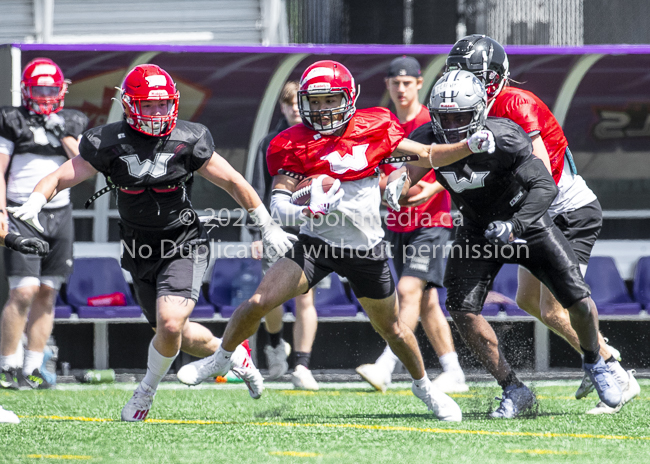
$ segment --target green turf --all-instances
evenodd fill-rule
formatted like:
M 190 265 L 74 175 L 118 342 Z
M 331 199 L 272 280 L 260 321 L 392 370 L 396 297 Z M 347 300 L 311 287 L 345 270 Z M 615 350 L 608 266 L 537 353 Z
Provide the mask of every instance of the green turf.
M 260 400 L 253 401 L 243 387 L 191 389 L 165 383 L 158 393 L 147 423 L 119 423 L 120 410 L 136 385 L 127 385 L 69 388 L 51 391 L 0 392 L 0 404 L 22 416 L 20 425 L 0 425 L 0 462 L 70 461 L 131 463 L 214 462 L 243 463 L 308 462 L 337 463 L 470 463 L 563 462 L 636 463 L 650 460 L 649 381 L 642 381 L 641 397 L 629 404 L 617 415 L 588 416 L 583 413 L 597 402 L 594 395 L 583 401 L 571 399 L 578 382 L 535 388 L 541 404 L 537 416 L 505 421 L 488 420 L 485 415 L 496 403 L 497 388 L 482 386 L 473 387 L 468 394 L 454 395 L 464 414 L 463 423 L 441 423 L 426 411 L 423 404 L 413 396 L 405 382 L 383 395 L 369 390 L 361 383 L 341 389 L 331 383 L 315 394 L 270 388 Z M 80 418 L 105 420 L 91 422 Z

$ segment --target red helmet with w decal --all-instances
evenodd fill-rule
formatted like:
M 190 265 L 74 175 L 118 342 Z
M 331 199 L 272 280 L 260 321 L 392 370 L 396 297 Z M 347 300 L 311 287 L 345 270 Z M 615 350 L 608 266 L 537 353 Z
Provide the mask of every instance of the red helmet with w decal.
M 179 93 L 173 80 L 169 74 L 158 66 L 151 64 L 144 64 L 135 67 L 127 75 L 123 82 L 121 89 L 121 97 L 126 121 L 134 129 L 145 134 L 162 137 L 171 133 L 176 124 L 178 113 Z
M 27 64 L 23 71 L 21 82 L 21 87 L 22 105 L 29 110 L 36 114 L 47 115 L 58 112 L 64 105 L 64 96 L 67 91 L 68 85 L 59 66 L 55 64 L 52 60 L 45 58 L 36 58 Z
M 355 106 L 357 95 L 353 76 L 347 68 L 337 61 L 325 60 L 314 63 L 305 70 L 300 80 L 298 104 L 302 121 L 306 126 L 325 135 L 330 135 L 343 126 L 351 119 L 356 110 Z M 322 105 L 325 107 L 312 108 L 313 97 L 323 97 L 332 96 L 338 99 L 339 94 L 341 98 L 340 103 Z

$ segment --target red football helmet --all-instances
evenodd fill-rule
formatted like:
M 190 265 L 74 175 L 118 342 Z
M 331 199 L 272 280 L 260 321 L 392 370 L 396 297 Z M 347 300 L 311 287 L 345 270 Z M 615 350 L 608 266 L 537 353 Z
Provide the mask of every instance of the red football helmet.
M 351 119 L 356 110 L 355 106 L 357 95 L 354 79 L 349 70 L 343 64 L 329 60 L 325 60 L 314 63 L 305 70 L 300 80 L 298 104 L 302 121 L 306 126 L 325 135 L 330 135 L 343 126 Z M 310 107 L 309 96 L 342 95 L 342 99 L 340 105 L 334 108 L 312 110 Z
M 121 89 L 122 100 L 126 121 L 134 129 L 145 134 L 160 137 L 165 136 L 172 132 L 176 124 L 178 113 L 179 93 L 173 80 L 169 74 L 158 66 L 150 64 L 144 64 L 135 67 L 128 73 L 123 82 Z M 164 114 L 143 114 L 142 102 L 155 102 L 167 100 L 167 107 Z
M 64 105 L 64 96 L 67 91 L 68 83 L 64 78 L 62 71 L 52 60 L 45 58 L 36 58 L 27 64 L 23 71 L 21 83 L 21 87 L 22 103 L 25 108 L 37 114 L 46 115 L 58 112 Z

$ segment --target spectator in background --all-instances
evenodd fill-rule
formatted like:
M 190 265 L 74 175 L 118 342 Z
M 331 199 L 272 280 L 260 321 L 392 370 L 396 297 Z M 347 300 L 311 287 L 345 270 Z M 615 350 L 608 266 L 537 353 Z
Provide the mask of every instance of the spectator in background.
M 450 213 L 451 200 L 449 194 L 436 180 L 435 170 L 431 170 L 416 186 L 412 187 L 403 203 L 406 207 L 397 212 L 389 207 L 386 221 L 394 255 L 394 263 L 399 279 L 397 289 L 401 318 L 414 332 L 420 317 L 426 333 L 440 361 L 443 371 L 433 382 L 438 389 L 446 393 L 467 391 L 464 374 L 459 364 L 449 325 L 443 313 L 439 302 L 437 288 L 442 287 L 444 269 L 443 248 L 449 239 L 452 220 Z M 422 125 L 431 123 L 428 109 L 419 102 L 418 93 L 423 83 L 419 61 L 412 57 L 402 55 L 391 62 L 385 80 L 397 116 L 406 136 Z M 398 359 L 387 345 L 384 351 L 374 364 L 363 364 L 356 369 L 361 376 L 378 390 L 385 392 Z M 387 175 L 397 169 L 391 165 L 384 165 L 380 187 L 385 188 Z M 413 248 L 419 251 L 415 254 L 404 251 Z
M 317 328 L 317 314 L 314 304 L 313 291 L 309 290 L 306 294 L 295 297 L 295 313 L 296 319 L 293 329 L 295 369 L 291 376 L 291 381 L 297 389 L 308 390 L 318 390 L 318 385 L 309 368 L 311 352 Z M 297 101 L 298 81 L 288 81 L 284 86 L 280 95 L 280 109 L 283 116 L 274 129 L 259 143 L 253 175 L 252 185 L 268 209 L 270 210 L 272 179 L 267 166 L 266 153 L 272 139 L 282 131 L 294 125 L 302 123 Z M 287 372 L 288 368 L 287 358 L 291 351 L 290 345 L 282 339 L 283 320 L 284 310 L 283 306 L 278 306 L 265 316 L 265 327 L 269 337 L 269 343 L 264 347 L 269 372 L 268 379 L 275 380 Z M 261 254 L 261 242 L 255 242 L 257 256 L 261 256 L 264 273 L 278 260 L 279 256 L 271 258 Z M 287 232 L 297 235 L 300 231 L 298 226 L 284 226 Z
M 24 203 L 38 182 L 68 160 L 78 155 L 79 138 L 86 127 L 88 118 L 79 111 L 63 109 L 68 84 L 57 64 L 46 58 L 38 58 L 25 65 L 21 82 L 22 107 L 3 107 L 0 111 L 0 165 L 3 174 L 0 178 L 0 229 L 45 240 L 49 243 L 52 252 L 46 257 L 26 256 L 6 248 L 4 258 L 10 293 L 0 321 L 0 375 L 4 376 L 3 388 L 49 388 L 50 384 L 44 379 L 40 369 L 43 363 L 44 349 L 53 329 L 54 303 L 61 285 L 71 272 L 73 233 L 72 207 L 68 190 L 58 193 L 37 217 L 42 227 L 32 227 L 7 214 L 6 210 Z M 23 332 L 28 336 L 23 358 L 19 349 Z

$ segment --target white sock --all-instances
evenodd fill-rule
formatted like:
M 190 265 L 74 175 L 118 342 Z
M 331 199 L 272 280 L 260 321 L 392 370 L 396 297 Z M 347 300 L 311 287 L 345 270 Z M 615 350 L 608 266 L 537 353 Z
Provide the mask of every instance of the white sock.
M 157 388 L 161 380 L 167 373 L 171 365 L 179 353 L 171 357 L 166 357 L 160 354 L 154 347 L 152 341 L 149 347 L 148 355 L 147 372 L 142 382 L 154 390 Z
M 214 355 L 217 360 L 229 360 L 234 352 L 235 351 L 227 351 L 220 345 Z
M 443 371 L 446 372 L 463 371 L 458 361 L 458 356 L 456 352 L 451 352 L 443 355 L 438 358 L 441 364 Z
M 425 387 L 426 385 L 431 383 L 430 380 L 426 374 L 425 375 L 425 376 L 419 380 L 413 379 L 413 383 L 414 383 L 416 387 L 421 388 Z
M 24 354 L 23 373 L 25 375 L 31 375 L 35 369 L 40 369 L 43 363 L 44 353 L 35 351 L 25 350 Z
M 0 368 L 7 370 L 8 369 L 16 369 L 22 366 L 22 357 L 19 352 L 15 352 L 14 354 L 6 356 L 0 356 Z
M 382 354 L 380 355 L 375 364 L 380 366 L 386 370 L 391 373 L 395 370 L 396 365 L 399 360 L 395 354 L 392 351 L 388 345 L 387 345 Z

